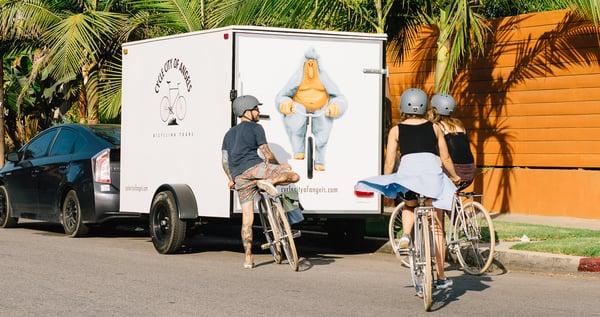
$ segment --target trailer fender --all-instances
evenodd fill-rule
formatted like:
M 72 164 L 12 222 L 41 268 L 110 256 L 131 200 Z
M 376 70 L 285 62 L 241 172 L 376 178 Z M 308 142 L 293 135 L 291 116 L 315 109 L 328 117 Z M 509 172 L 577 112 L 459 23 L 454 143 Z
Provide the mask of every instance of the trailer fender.
M 182 220 L 190 220 L 198 218 L 198 212 L 197 203 L 194 194 L 192 190 L 188 185 L 184 184 L 162 184 L 156 191 L 154 195 L 155 196 L 159 193 L 165 191 L 171 191 L 174 195 L 178 211 L 179 217 Z

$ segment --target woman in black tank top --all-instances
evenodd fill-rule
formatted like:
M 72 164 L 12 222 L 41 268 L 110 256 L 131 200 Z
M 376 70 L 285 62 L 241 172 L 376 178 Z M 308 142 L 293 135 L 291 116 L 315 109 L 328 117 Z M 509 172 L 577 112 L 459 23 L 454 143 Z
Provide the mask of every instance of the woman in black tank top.
M 456 173 L 460 176 L 463 181 L 459 189 L 463 189 L 469 186 L 473 181 L 476 171 L 476 167 L 470 147 L 470 143 L 463 124 L 460 120 L 451 116 L 455 108 L 456 104 L 454 100 L 450 95 L 444 94 L 434 95 L 431 101 L 431 107 L 428 112 L 428 117 L 430 121 L 434 122 L 442 131 L 447 144 L 448 150 L 453 162 Z
M 435 174 L 429 174 L 430 169 L 440 168 L 440 162 L 448 172 L 449 178 L 457 184 L 461 179 L 455 172 L 442 131 L 436 126 L 425 118 L 425 111 L 421 114 L 410 114 L 402 113 L 399 124 L 391 129 L 388 136 L 388 142 L 386 150 L 384 169 L 384 174 L 392 174 L 395 164 L 397 149 L 400 153 L 400 165 L 398 169 L 399 174 L 403 173 L 402 169 L 408 169 L 417 172 L 422 171 L 423 177 L 420 181 L 428 186 L 434 187 L 438 183 L 428 181 L 439 176 Z M 398 243 L 402 247 L 410 238 L 410 234 L 414 221 L 414 208 L 417 204 L 415 192 L 409 191 L 403 198 L 405 205 L 402 215 L 403 229 L 404 235 Z M 439 280 L 435 282 L 443 288 L 452 285 L 451 281 L 446 279 L 444 271 L 445 246 L 442 226 L 436 226 L 435 234 L 436 242 L 436 268 Z M 437 208 L 436 216 L 438 224 L 443 224 L 443 211 Z M 437 162 L 427 160 L 428 156 L 424 153 L 434 154 L 437 158 Z M 416 185 L 408 180 L 405 186 Z M 455 188 L 448 193 L 453 196 Z M 432 163 L 438 166 L 427 166 Z M 444 174 L 440 171 L 439 178 Z
M 404 234 L 398 241 L 397 245 L 401 249 L 406 249 L 410 244 L 410 236 L 414 223 L 414 208 L 417 204 L 417 194 L 427 197 L 426 204 L 435 206 L 436 229 L 434 231 L 436 242 L 436 269 L 438 276 L 435 287 L 444 288 L 451 286 L 452 282 L 445 278 L 444 268 L 445 246 L 442 227 L 443 221 L 443 209 L 450 209 L 456 189 L 454 183 L 460 182 L 460 177 L 455 173 L 443 134 L 439 127 L 433 124 L 425 118 L 428 101 L 428 96 L 422 90 L 412 88 L 403 92 L 400 101 L 400 123 L 389 130 L 385 155 L 384 175 L 375 176 L 359 181 L 355 188 L 355 192 L 377 192 L 392 198 L 400 195 L 405 203 L 402 213 L 402 225 Z M 400 159 L 398 170 L 394 173 L 398 149 L 400 153 Z M 448 175 L 444 174 L 442 166 L 448 171 Z

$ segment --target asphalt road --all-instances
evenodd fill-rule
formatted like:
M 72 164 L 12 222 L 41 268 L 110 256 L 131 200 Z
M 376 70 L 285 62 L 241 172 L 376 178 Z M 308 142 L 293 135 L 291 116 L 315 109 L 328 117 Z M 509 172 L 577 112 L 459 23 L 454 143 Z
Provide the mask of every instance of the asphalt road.
M 376 316 L 425 315 L 421 299 L 415 296 L 407 272 L 392 255 L 370 253 L 383 242 L 371 239 L 354 254 L 337 253 L 328 247 L 324 236 L 305 234 L 299 242 L 300 253 L 304 258 L 299 272 L 292 272 L 288 265 L 274 265 L 269 255 L 262 253 L 256 257 L 258 266 L 251 270 L 242 269 L 242 254 L 236 226 L 207 226 L 189 241 L 182 254 L 165 256 L 156 253 L 146 233 L 129 230 L 98 230 L 93 237 L 74 239 L 64 237 L 59 226 L 33 222 L 28 222 L 15 229 L 0 229 L 0 316 L 308 316 Z M 457 316 L 471 315 L 511 316 L 600 316 L 600 274 L 552 275 L 512 272 L 480 277 L 467 276 L 455 268 L 449 267 L 449 274 L 456 283 L 452 290 L 436 293 L 432 315 Z

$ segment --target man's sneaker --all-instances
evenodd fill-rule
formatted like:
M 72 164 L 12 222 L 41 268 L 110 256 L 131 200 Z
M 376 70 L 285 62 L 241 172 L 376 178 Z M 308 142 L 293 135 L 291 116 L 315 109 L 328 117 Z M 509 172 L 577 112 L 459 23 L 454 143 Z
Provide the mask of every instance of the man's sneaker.
M 408 248 L 410 244 L 410 237 L 407 235 L 403 235 L 398 241 L 399 250 L 400 249 L 408 249 Z
M 445 289 L 449 288 L 453 285 L 453 281 L 450 279 L 437 279 L 434 284 L 435 288 L 440 289 Z
M 272 196 L 276 196 L 279 194 L 278 191 L 274 185 L 268 180 L 258 180 L 257 183 L 257 187 L 264 191 L 270 195 Z

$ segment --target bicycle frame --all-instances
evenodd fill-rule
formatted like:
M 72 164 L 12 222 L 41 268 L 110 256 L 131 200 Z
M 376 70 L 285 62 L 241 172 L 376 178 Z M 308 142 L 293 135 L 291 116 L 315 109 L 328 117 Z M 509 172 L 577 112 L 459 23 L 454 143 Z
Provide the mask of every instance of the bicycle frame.
M 314 157 L 316 150 L 316 145 L 314 141 L 314 136 L 312 130 L 313 118 L 320 117 L 324 115 L 327 109 L 328 108 L 324 108 L 315 112 L 307 112 L 303 110 L 297 112 L 297 109 L 302 109 L 297 107 L 295 113 L 305 116 L 308 120 L 307 121 L 305 144 L 306 157 L 307 161 L 307 178 L 312 180 L 313 176 L 314 162 Z
M 474 200 L 474 197 L 480 197 L 483 195 L 471 194 L 463 194 L 462 192 L 458 192 L 454 195 L 452 207 L 450 214 L 450 225 L 453 226 L 460 217 L 461 230 L 467 234 L 471 232 L 470 230 L 467 230 L 466 225 L 467 224 L 466 217 L 463 207 L 463 201 L 460 197 L 464 197 L 467 199 Z M 452 247 L 460 242 L 459 240 L 453 240 L 453 230 L 446 230 L 446 244 L 450 247 Z M 477 236 L 467 236 L 467 239 L 473 241 L 479 239 L 480 231 L 480 227 L 474 227 Z M 476 222 L 474 225 L 477 226 Z

